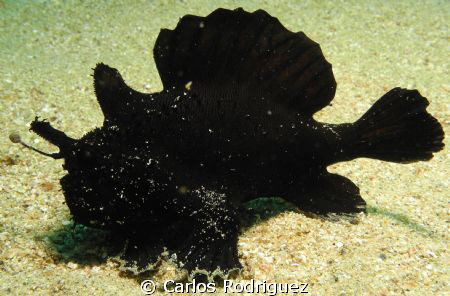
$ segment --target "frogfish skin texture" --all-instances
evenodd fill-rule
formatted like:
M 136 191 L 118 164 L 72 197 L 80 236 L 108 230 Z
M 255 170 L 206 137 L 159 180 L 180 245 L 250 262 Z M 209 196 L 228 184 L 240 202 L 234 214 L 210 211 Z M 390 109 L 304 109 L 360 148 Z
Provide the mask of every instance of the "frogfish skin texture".
M 356 122 L 345 124 L 328 124 L 315 121 L 312 115 L 331 103 L 337 88 L 331 66 L 325 59 L 319 45 L 302 33 L 289 32 L 278 20 L 261 9 L 252 13 L 241 10 L 218 9 L 205 17 L 187 15 L 181 18 L 175 30 L 162 29 L 154 47 L 154 57 L 163 85 L 162 92 L 147 94 L 136 91 L 127 86 L 117 70 L 101 63 L 94 68 L 94 88 L 104 119 L 103 126 L 91 131 L 79 139 L 74 139 L 51 126 L 49 122 L 36 118 L 31 124 L 31 130 L 59 148 L 59 153 L 45 155 L 64 159 L 63 167 L 67 172 L 60 182 L 69 208 L 75 223 L 107 230 L 123 241 L 123 250 L 118 256 L 123 268 L 139 273 L 153 269 L 163 256 L 189 272 L 190 277 L 205 274 L 211 278 L 217 275 L 223 277 L 242 268 L 238 255 L 239 213 L 242 203 L 261 196 L 281 196 L 303 210 L 319 214 L 364 212 L 366 204 L 355 184 L 347 178 L 327 171 L 328 165 L 361 157 L 404 163 L 428 160 L 443 147 L 444 134 L 441 125 L 426 110 L 429 103 L 417 90 L 394 88 L 385 94 Z

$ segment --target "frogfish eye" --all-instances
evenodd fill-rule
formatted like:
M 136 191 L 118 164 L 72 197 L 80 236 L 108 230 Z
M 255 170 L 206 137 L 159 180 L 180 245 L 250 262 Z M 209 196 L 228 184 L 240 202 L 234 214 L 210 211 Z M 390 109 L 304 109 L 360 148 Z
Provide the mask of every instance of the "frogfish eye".
M 77 156 L 78 161 L 84 164 L 88 164 L 92 163 L 95 159 L 94 154 L 94 152 L 92 148 L 87 146 L 83 146 L 76 149 L 78 150 L 76 154 Z
M 85 150 L 82 150 L 81 154 L 82 158 L 87 159 L 85 160 L 89 160 L 92 159 L 93 155 L 93 153 L 89 150 L 87 149 L 83 149 Z

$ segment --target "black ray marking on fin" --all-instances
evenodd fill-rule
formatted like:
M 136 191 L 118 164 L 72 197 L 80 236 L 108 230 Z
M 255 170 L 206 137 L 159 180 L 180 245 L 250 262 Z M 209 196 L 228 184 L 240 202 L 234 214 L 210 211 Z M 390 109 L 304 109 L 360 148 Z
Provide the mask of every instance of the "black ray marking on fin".
M 394 88 L 380 98 L 356 123 L 356 135 L 357 137 L 351 145 L 356 149 L 355 154 L 360 157 L 368 157 L 382 160 L 402 163 L 406 163 L 423 160 L 428 160 L 433 157 L 433 153 L 441 150 L 444 146 L 443 142 L 444 134 L 441 124 L 431 115 L 425 110 L 429 104 L 428 100 L 424 97 L 416 90 L 410 90 L 398 88 Z
M 328 105 L 334 96 L 336 85 L 330 65 L 325 59 L 319 45 L 301 32 L 297 33 L 290 32 L 275 18 L 261 10 L 249 13 L 241 9 L 231 10 L 218 9 L 206 17 L 188 16 L 183 17 L 174 30 L 162 29 L 154 47 L 155 61 L 165 89 L 181 89 L 188 83 L 192 82 L 192 91 L 201 94 L 212 94 L 226 96 L 234 92 L 232 100 L 245 101 L 264 96 L 276 110 L 276 104 L 290 108 L 295 108 L 298 113 L 309 116 Z M 202 95 L 204 100 L 214 99 L 209 95 Z

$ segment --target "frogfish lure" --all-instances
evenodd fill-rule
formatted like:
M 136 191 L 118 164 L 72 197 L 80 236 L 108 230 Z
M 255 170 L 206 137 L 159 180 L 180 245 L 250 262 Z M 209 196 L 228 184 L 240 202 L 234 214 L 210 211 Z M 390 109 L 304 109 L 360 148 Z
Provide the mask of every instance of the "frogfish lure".
M 101 63 L 96 66 L 93 73 L 95 93 L 104 117 L 103 126 L 93 130 L 77 140 L 51 126 L 49 122 L 36 118 L 29 129 L 60 149 L 52 154 L 42 152 L 23 143 L 16 134 L 11 139 L 54 159 L 64 159 L 63 169 L 68 172 L 60 181 L 66 201 L 75 222 L 91 227 L 107 230 L 123 240 L 123 250 L 118 256 L 122 268 L 138 273 L 154 269 L 162 257 L 170 260 L 193 276 L 201 275 L 226 277 L 242 268 L 238 255 L 239 214 L 243 203 L 260 196 L 281 196 L 303 210 L 319 214 L 365 212 L 366 205 L 356 185 L 346 177 L 327 172 L 327 165 L 364 157 L 399 163 L 406 163 L 429 160 L 443 148 L 444 131 L 438 121 L 426 111 L 429 102 L 416 90 L 394 88 L 385 94 L 355 123 L 327 124 L 313 120 L 313 114 L 330 104 L 335 94 L 336 85 L 331 66 L 325 59 L 319 45 L 301 32 L 294 33 L 286 29 L 278 20 L 262 10 L 251 13 L 242 10 L 217 9 L 206 17 L 187 15 L 181 18 L 175 29 L 161 29 L 152 53 L 163 84 L 162 92 L 147 94 L 136 91 L 127 86 L 117 70 Z

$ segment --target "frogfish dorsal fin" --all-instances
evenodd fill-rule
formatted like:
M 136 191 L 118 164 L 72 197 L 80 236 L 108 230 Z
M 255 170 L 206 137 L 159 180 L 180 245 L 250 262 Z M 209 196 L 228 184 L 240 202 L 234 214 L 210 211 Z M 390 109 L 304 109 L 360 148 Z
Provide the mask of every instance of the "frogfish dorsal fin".
M 233 100 L 246 100 L 262 96 L 274 105 L 280 105 L 295 110 L 299 113 L 309 116 L 329 104 L 335 95 L 336 83 L 330 65 L 325 59 L 319 45 L 310 39 L 302 32 L 294 33 L 286 29 L 278 20 L 262 10 L 250 13 L 240 9 L 232 10 L 218 9 L 206 17 L 187 15 L 182 18 L 174 30 L 162 29 L 158 37 L 154 49 L 154 55 L 157 67 L 165 89 L 180 89 L 189 85 L 191 90 L 210 98 L 212 94 L 233 93 Z

